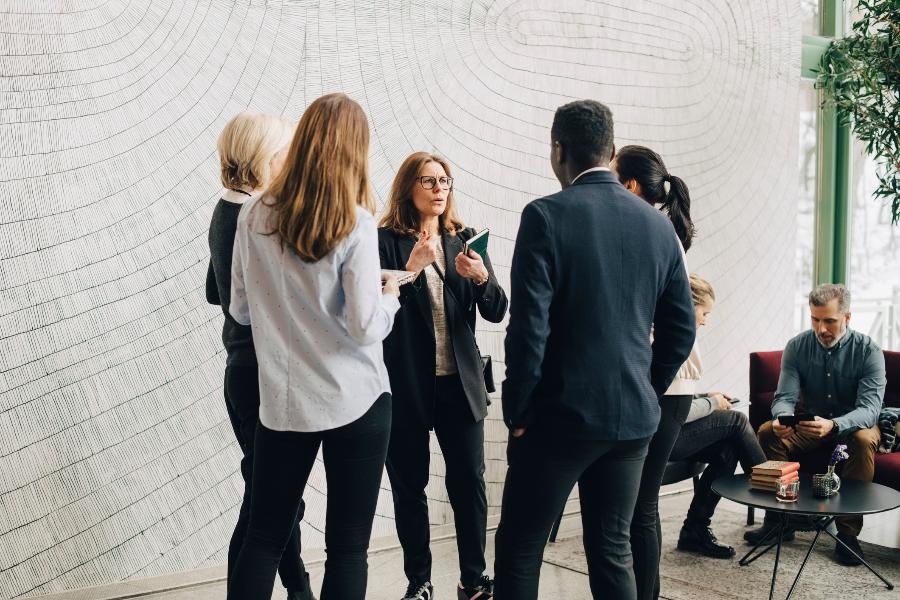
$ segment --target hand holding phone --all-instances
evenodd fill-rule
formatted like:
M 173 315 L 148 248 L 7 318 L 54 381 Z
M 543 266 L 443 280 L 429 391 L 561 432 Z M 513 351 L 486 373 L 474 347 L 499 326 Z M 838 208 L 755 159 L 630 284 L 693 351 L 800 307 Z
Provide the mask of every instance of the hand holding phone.
M 815 415 L 808 413 L 800 413 L 802 414 L 788 415 L 782 415 L 778 417 L 778 420 L 781 425 L 787 427 L 795 427 L 799 421 L 815 421 Z

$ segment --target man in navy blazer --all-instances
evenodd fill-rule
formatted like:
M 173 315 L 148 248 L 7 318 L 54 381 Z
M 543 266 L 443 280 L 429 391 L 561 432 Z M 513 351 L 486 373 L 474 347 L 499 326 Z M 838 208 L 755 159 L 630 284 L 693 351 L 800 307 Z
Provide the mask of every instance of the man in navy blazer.
M 612 113 L 605 105 L 583 99 L 558 108 L 551 131 L 551 165 L 563 188 L 561 192 L 530 202 L 522 212 L 511 269 L 510 317 L 505 344 L 507 375 L 502 392 L 504 420 L 509 428 L 508 465 L 500 523 L 496 539 L 496 596 L 502 600 L 536 600 L 543 549 L 552 527 L 576 481 L 578 485 L 591 588 L 595 598 L 634 599 L 636 594 L 630 546 L 629 529 L 648 443 L 659 423 L 659 399 L 691 351 L 696 332 L 688 276 L 673 226 L 663 214 L 626 190 L 607 167 L 614 154 Z

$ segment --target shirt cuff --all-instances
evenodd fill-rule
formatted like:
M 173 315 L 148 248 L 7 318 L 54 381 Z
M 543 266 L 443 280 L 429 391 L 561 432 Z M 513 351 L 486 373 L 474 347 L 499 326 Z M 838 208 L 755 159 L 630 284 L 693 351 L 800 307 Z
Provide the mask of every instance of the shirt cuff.
M 398 298 L 391 294 L 382 294 L 382 302 L 383 306 L 387 309 L 393 314 L 399 310 L 401 306 Z

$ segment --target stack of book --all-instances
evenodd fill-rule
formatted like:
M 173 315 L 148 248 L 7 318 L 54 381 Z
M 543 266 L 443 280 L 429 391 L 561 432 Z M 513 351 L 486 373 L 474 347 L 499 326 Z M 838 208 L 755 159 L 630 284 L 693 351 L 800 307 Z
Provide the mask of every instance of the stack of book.
M 775 492 L 779 483 L 793 481 L 799 478 L 800 462 L 778 461 L 768 461 L 759 465 L 753 467 L 750 480 L 750 485 L 751 489 Z

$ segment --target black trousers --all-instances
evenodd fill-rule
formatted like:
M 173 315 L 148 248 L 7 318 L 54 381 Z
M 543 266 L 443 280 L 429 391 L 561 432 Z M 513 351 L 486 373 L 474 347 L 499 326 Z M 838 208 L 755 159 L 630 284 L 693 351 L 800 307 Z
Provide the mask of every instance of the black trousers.
M 720 497 L 711 490 L 712 483 L 717 478 L 734 474 L 738 461 L 748 474 L 755 465 L 765 462 L 766 456 L 746 415 L 735 410 L 716 410 L 708 416 L 684 425 L 671 454 L 671 460 L 682 460 L 689 459 L 708 464 L 695 489 L 693 498 L 684 525 L 704 528 L 709 526 Z
M 259 418 L 259 398 L 258 367 L 254 366 L 226 366 L 224 385 L 224 391 L 226 407 L 231 424 L 238 442 L 242 450 L 241 471 L 245 486 L 237 522 L 229 544 L 227 571 L 229 581 L 231 576 L 245 537 L 249 518 L 251 500 L 255 433 Z M 285 548 L 278 570 L 283 586 L 291 591 L 305 588 L 306 571 L 301 556 L 300 532 L 298 523 L 295 523 Z M 304 517 L 305 505 L 301 499 L 298 511 L 298 522 Z
M 274 431 L 259 423 L 256 433 L 252 496 L 248 530 L 229 585 L 228 600 L 257 600 L 271 597 L 276 569 L 297 519 L 299 504 L 320 446 L 326 472 L 327 498 L 325 537 L 327 558 L 320 600 L 364 600 L 367 583 L 367 554 L 390 431 L 391 396 L 384 393 L 363 416 L 350 424 L 331 430 L 307 433 Z
M 472 585 L 484 574 L 487 514 L 486 486 L 484 480 L 484 422 L 475 420 L 469 407 L 458 375 L 437 377 L 434 430 L 442 452 L 446 468 L 445 484 L 454 515 L 459 559 L 460 581 L 467 586 Z M 409 581 L 420 583 L 431 579 L 430 525 L 425 490 L 429 480 L 430 436 L 428 426 L 411 422 L 405 415 L 395 415 L 386 465 L 392 488 L 397 531 L 404 555 L 404 571 Z
M 660 550 L 662 541 L 661 525 L 658 510 L 658 498 L 666 466 L 673 448 L 690 409 L 692 396 L 688 395 L 665 396 L 660 399 L 661 419 L 656 433 L 651 439 L 641 478 L 640 487 L 631 525 L 631 545 L 634 561 L 634 572 L 637 583 L 637 600 L 658 599 L 660 590 L 659 573 Z
M 553 524 L 561 512 L 574 485 L 578 482 L 584 537 L 584 545 L 593 597 L 614 600 L 634 600 L 635 585 L 629 540 L 629 528 L 649 438 L 626 441 L 599 441 L 552 438 L 526 432 L 522 438 L 510 438 L 507 453 L 509 465 L 503 495 L 501 518 L 496 537 L 495 596 L 507 600 L 537 600 L 543 551 Z

